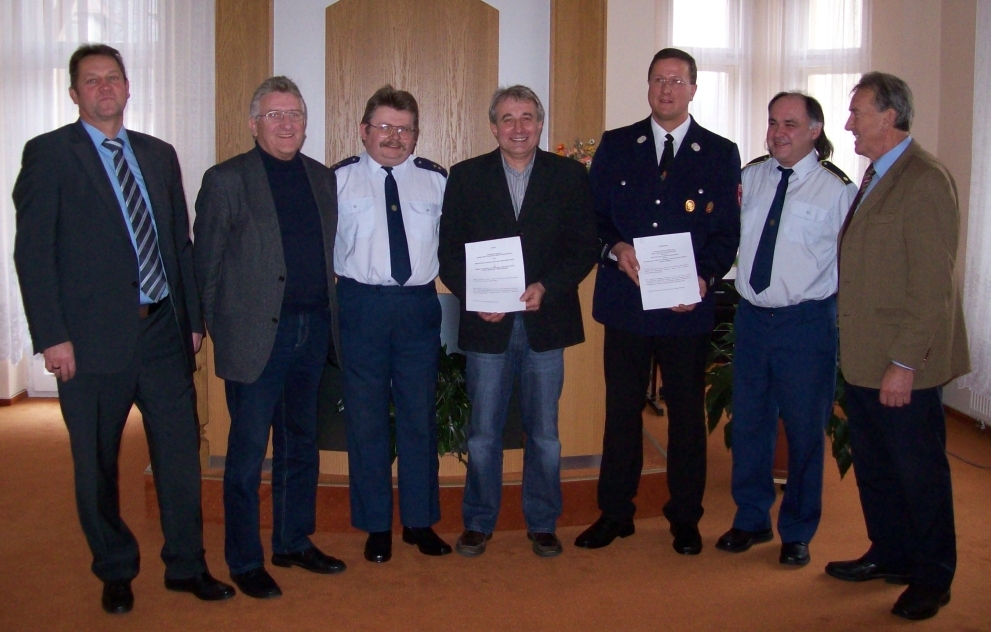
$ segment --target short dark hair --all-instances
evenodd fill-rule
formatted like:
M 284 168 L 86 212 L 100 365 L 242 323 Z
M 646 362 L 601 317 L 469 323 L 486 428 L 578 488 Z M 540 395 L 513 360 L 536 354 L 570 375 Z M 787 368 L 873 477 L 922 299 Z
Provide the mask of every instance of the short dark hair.
M 688 53 L 682 50 L 674 48 L 664 48 L 657 52 L 654 56 L 648 68 L 648 80 L 654 65 L 659 61 L 666 59 L 677 59 L 686 62 L 689 67 L 689 74 L 690 84 L 696 85 L 698 71 L 695 59 Z
M 896 113 L 895 128 L 909 133 L 914 115 L 914 111 L 912 91 L 905 81 L 896 76 L 887 73 L 872 71 L 863 75 L 851 93 L 861 89 L 870 89 L 874 95 L 874 104 L 877 110 L 881 112 L 892 108 Z
M 75 89 L 78 80 L 79 68 L 80 62 L 85 58 L 91 56 L 105 56 L 114 59 L 118 65 L 125 81 L 127 81 L 126 68 L 120 53 L 117 49 L 105 44 L 99 43 L 97 44 L 84 44 L 75 50 L 70 58 L 69 63 L 70 88 Z
M 782 91 L 775 95 L 770 101 L 768 105 L 768 113 L 776 102 L 785 97 L 795 97 L 803 100 L 806 113 L 812 125 L 818 125 L 821 127 L 819 136 L 816 138 L 814 146 L 818 156 L 819 160 L 828 160 L 832 155 L 834 148 L 832 143 L 828 140 L 824 128 L 824 113 L 821 104 L 813 97 L 802 92 L 796 91 Z
M 539 98 L 531 88 L 518 84 L 511 86 L 497 89 L 494 93 L 491 100 L 488 114 L 490 123 L 495 125 L 496 121 L 496 109 L 503 102 L 508 99 L 512 99 L 519 102 L 531 102 L 535 104 L 537 112 L 537 122 L 542 123 L 546 114 Z
M 413 117 L 413 126 L 415 131 L 419 131 L 419 114 L 417 102 L 411 93 L 403 90 L 397 90 L 389 83 L 377 90 L 367 102 L 363 116 L 360 124 L 369 124 L 376 109 L 380 107 L 389 107 L 395 110 L 409 112 Z
M 253 118 L 260 115 L 260 102 L 263 97 L 272 93 L 285 93 L 290 94 L 299 99 L 304 117 L 307 111 L 305 102 L 297 85 L 294 81 L 287 77 L 283 76 L 273 76 L 263 81 L 254 92 L 249 107 L 249 116 Z

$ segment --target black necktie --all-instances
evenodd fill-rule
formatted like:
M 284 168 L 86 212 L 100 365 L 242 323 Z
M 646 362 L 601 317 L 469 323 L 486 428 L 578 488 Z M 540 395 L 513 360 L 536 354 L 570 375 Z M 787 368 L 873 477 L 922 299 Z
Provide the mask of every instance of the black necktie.
M 782 172 L 759 242 L 753 264 L 749 281 L 754 293 L 759 294 L 769 287 L 773 262 L 775 246 L 786 194 L 789 178 L 793 171 L 780 166 L 776 168 Z
M 666 134 L 664 146 L 661 158 L 659 163 L 659 167 L 662 174 L 662 179 L 666 178 L 667 171 L 674 158 L 673 141 L 673 136 L 670 134 Z
M 403 220 L 401 207 L 397 184 L 392 172 L 392 167 L 382 167 L 387 173 L 385 180 L 385 192 L 392 278 L 400 285 L 405 285 L 411 276 L 411 267 L 408 243 Z
M 153 301 L 157 302 L 165 298 L 167 286 L 165 272 L 160 260 L 156 234 L 152 224 L 151 215 L 135 179 L 123 154 L 123 142 L 116 138 L 104 140 L 102 145 L 113 152 L 113 162 L 125 202 L 136 245 L 141 291 Z

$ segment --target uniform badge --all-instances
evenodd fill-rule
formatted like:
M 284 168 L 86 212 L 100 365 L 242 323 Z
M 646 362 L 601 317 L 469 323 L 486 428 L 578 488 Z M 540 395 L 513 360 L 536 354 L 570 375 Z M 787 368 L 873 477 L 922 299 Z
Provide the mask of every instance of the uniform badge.
M 700 150 L 700 145 L 697 143 L 692 143 L 691 147 L 695 152 L 699 152 Z
M 690 213 L 694 211 L 696 206 L 694 201 L 690 199 L 685 202 L 685 210 Z
M 713 211 L 714 208 L 714 204 L 711 200 L 706 206 L 705 211 L 708 215 L 709 214 Z
M 636 142 L 639 144 L 641 144 L 645 142 L 646 141 L 646 137 L 647 136 L 643 135 L 639 137 Z

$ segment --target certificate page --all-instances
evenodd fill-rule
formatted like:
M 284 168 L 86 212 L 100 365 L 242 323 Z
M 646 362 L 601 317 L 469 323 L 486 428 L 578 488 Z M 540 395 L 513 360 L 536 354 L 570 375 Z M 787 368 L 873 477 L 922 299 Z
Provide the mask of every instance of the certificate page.
M 466 310 L 474 312 L 491 312 L 495 313 L 524 311 L 527 305 L 519 300 L 526 289 L 523 258 L 520 237 L 512 237 L 465 244 L 466 266 Z
M 641 296 L 644 310 L 660 309 L 697 303 L 701 301 L 691 235 L 687 233 L 661 235 L 634 239 L 635 254 L 640 265 L 639 276 Z

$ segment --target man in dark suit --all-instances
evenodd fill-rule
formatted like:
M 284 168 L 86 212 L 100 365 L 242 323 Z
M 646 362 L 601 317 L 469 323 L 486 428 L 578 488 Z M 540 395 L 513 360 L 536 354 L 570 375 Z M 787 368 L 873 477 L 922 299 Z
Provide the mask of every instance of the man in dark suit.
M 585 340 L 577 287 L 593 265 L 596 245 L 592 204 L 585 171 L 581 164 L 538 149 L 544 117 L 544 109 L 533 90 L 519 85 L 495 91 L 489 111 L 490 126 L 500 148 L 453 166 L 445 194 L 440 227 L 440 277 L 461 302 L 459 344 L 468 354 L 467 384 L 473 412 L 468 431 L 468 469 L 463 506 L 464 531 L 455 547 L 462 555 L 475 556 L 483 553 L 497 521 L 502 487 L 502 435 L 514 380 L 519 380 L 523 427 L 526 437 L 523 483 L 523 510 L 533 550 L 539 556 L 555 556 L 563 550 L 554 530 L 562 507 L 560 483 L 560 442 L 558 438 L 558 404 L 564 380 L 563 349 Z M 466 311 L 466 243 L 518 236 L 521 242 L 526 287 L 519 299 L 523 311 L 509 314 Z
M 44 354 L 46 368 L 58 378 L 60 405 L 69 433 L 74 465 L 77 511 L 93 556 L 92 570 L 104 583 L 102 606 L 109 613 L 125 613 L 133 608 L 132 580 L 140 570 L 138 544 L 119 514 L 117 461 L 122 433 L 132 405 L 136 403 L 143 416 L 165 538 L 162 554 L 167 589 L 191 592 L 204 601 L 233 597 L 233 588 L 210 577 L 203 554 L 200 496 L 199 435 L 192 375 L 203 330 L 193 273 L 186 205 L 176 153 L 171 146 L 155 138 L 123 129 L 123 114 L 130 92 L 121 53 L 107 45 L 84 45 L 69 59 L 70 96 L 79 109 L 79 121 L 28 141 L 13 196 L 17 214 L 15 261 L 35 351 Z
M 648 99 L 652 113 L 646 120 L 604 134 L 590 171 L 600 239 L 599 264 L 593 303 L 593 318 L 605 325 L 604 362 L 606 385 L 606 419 L 598 492 L 601 518 L 576 539 L 576 546 L 599 548 L 634 533 L 635 498 L 642 468 L 642 417 L 652 357 L 660 367 L 669 427 L 667 471 L 671 500 L 664 506 L 678 554 L 699 554 L 702 544 L 697 525 L 701 517 L 706 470 L 706 434 L 703 414 L 704 374 L 714 316 L 714 296 L 711 291 L 733 264 L 739 240 L 740 157 L 735 144 L 699 126 L 687 111 L 696 89 L 697 68 L 694 59 L 682 50 L 668 48 L 657 52 L 648 69 Z M 632 245 L 634 238 L 689 232 L 694 250 L 701 303 L 648 311 L 643 310 L 639 287 L 639 261 Z
M 854 469 L 871 547 L 857 560 L 828 563 L 826 573 L 847 582 L 885 578 L 888 583 L 909 584 L 892 608 L 892 614 L 912 620 L 933 617 L 948 601 L 956 564 L 955 535 L 950 471 L 945 452 L 945 421 L 941 398 L 942 385 L 971 370 L 956 265 L 960 216 L 955 182 L 944 166 L 909 136 L 913 115 L 912 93 L 905 81 L 882 72 L 865 73 L 854 89 L 846 129 L 854 133 L 856 153 L 872 159 L 840 235 L 838 300 L 841 366 L 847 383 L 846 396 Z
M 256 148 L 207 170 L 196 204 L 194 263 L 207 326 L 213 341 L 216 374 L 224 380 L 231 421 L 224 474 L 225 554 L 232 578 L 244 594 L 260 599 L 281 596 L 281 589 L 265 569 L 259 530 L 259 483 L 271 428 L 273 445 L 272 476 L 273 531 L 271 563 L 281 567 L 297 566 L 316 573 L 330 574 L 345 571 L 345 563 L 318 550 L 308 537 L 314 533 L 319 454 L 316 443 L 318 386 L 329 354 L 336 359 L 336 298 L 333 271 L 333 248 L 336 231 L 336 185 L 333 171 L 298 152 L 305 138 L 306 106 L 296 84 L 286 77 L 271 77 L 257 87 L 250 105 L 248 125 L 256 141 Z

